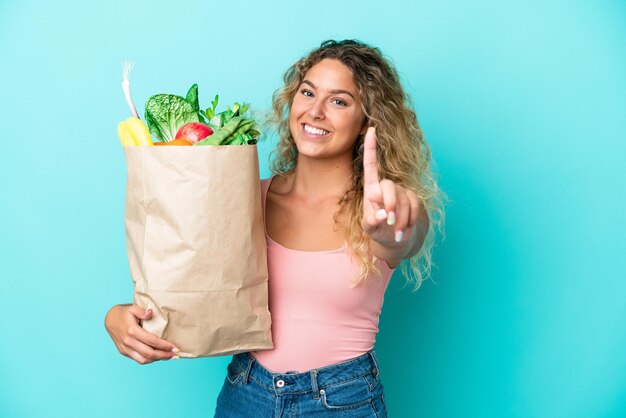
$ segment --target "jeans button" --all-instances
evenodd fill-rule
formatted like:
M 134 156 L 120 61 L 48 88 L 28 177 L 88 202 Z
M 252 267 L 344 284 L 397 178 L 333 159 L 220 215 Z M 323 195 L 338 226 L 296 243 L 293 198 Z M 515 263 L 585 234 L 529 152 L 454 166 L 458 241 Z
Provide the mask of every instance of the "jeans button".
M 276 385 L 279 389 L 280 388 L 284 387 L 285 383 L 283 380 L 278 380 L 276 383 Z

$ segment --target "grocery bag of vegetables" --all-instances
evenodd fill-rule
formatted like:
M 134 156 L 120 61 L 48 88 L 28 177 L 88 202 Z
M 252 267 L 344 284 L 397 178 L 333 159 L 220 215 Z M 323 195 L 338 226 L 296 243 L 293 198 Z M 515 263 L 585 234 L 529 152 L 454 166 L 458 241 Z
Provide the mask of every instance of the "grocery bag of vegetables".
M 260 177 L 256 142 L 259 136 L 258 126 L 253 119 L 243 116 L 248 107 L 236 105 L 216 115 L 217 96 L 210 109 L 200 110 L 198 104 L 197 85 L 193 85 L 186 98 L 172 95 L 155 95 L 148 100 L 145 117 L 148 127 L 135 116 L 121 123 L 118 132 L 122 141 L 127 162 L 127 181 L 125 219 L 128 256 L 134 288 L 135 303 L 153 310 L 154 316 L 141 324 L 146 330 L 175 344 L 181 350 L 180 357 L 216 356 L 273 348 L 268 300 L 267 252 L 261 203 Z M 151 146 L 160 143 L 166 146 Z

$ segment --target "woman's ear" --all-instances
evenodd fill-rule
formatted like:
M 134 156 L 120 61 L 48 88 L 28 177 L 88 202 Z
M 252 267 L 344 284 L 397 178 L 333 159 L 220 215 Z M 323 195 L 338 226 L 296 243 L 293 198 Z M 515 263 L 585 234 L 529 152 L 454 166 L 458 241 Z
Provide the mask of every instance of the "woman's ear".
M 363 136 L 366 133 L 369 126 L 369 125 L 368 121 L 365 121 L 363 125 L 362 129 L 359 134 L 359 135 Z

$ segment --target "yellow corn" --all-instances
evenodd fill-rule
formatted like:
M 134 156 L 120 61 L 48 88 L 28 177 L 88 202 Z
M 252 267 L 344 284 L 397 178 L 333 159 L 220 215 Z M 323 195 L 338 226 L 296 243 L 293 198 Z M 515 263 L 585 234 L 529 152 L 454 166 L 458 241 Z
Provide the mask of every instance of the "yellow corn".
M 153 144 L 147 127 L 141 120 L 135 117 L 131 117 L 126 120 L 118 124 L 118 135 L 123 146 L 152 146 Z

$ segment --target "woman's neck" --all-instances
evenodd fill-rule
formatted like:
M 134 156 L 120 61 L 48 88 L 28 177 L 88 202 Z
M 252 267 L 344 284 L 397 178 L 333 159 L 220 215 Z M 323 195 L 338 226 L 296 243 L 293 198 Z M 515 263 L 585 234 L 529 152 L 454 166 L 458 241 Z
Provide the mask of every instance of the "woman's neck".
M 351 159 L 335 160 L 329 160 L 313 159 L 299 156 L 296 167 L 290 177 L 288 192 L 292 197 L 311 202 L 325 200 L 330 198 L 339 199 L 345 192 L 351 183 L 351 179 L 353 172 L 353 167 Z

